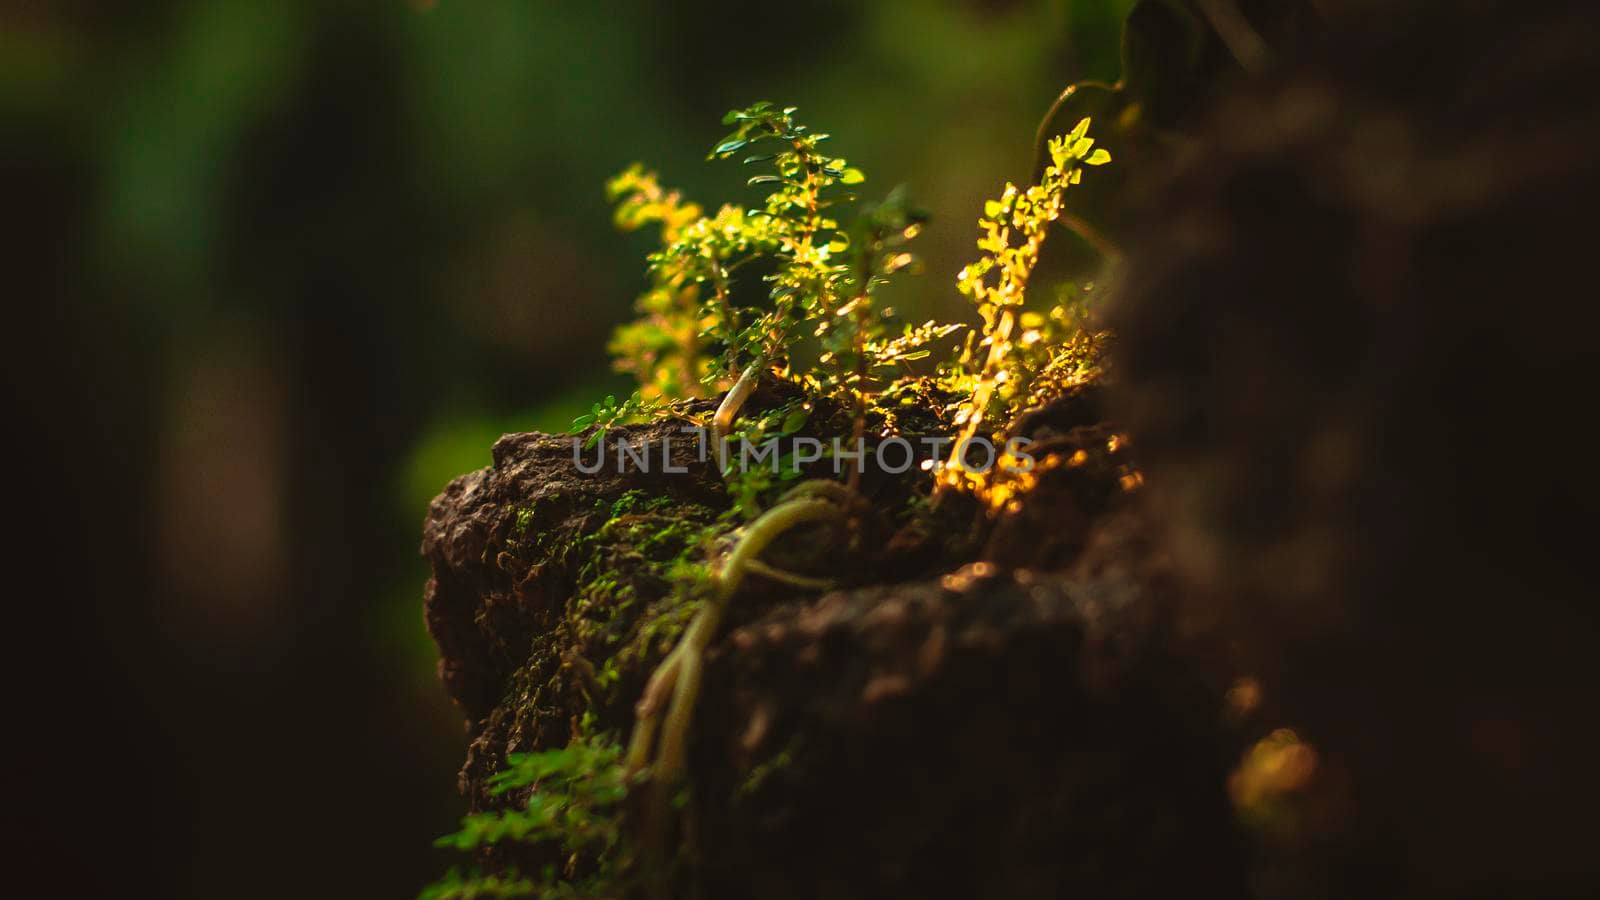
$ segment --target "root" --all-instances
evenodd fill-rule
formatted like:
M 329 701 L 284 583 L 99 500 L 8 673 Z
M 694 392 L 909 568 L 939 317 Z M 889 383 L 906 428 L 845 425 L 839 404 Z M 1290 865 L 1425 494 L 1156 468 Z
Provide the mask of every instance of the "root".
M 799 486 L 784 500 L 748 524 L 712 579 L 711 593 L 678 642 L 653 673 L 635 710 L 636 719 L 625 764 L 630 781 L 647 776 L 651 783 L 645 822 L 646 850 L 662 862 L 671 792 L 685 768 L 688 735 L 702 681 L 705 651 L 716 633 L 729 601 L 737 592 L 745 577 L 752 572 L 797 584 L 801 581 L 820 586 L 814 581 L 777 570 L 760 562 L 758 556 L 787 530 L 805 523 L 842 520 L 848 513 L 842 504 L 815 495 L 832 494 L 840 485 L 829 483 L 831 488 Z
M 811 590 L 825 590 L 834 586 L 835 582 L 829 579 L 806 576 L 784 570 L 767 564 L 756 558 L 746 561 L 746 568 L 750 573 L 794 587 Z
M 635 724 L 625 760 L 625 770 L 631 778 L 642 772 L 649 763 L 649 755 L 654 744 L 656 732 L 660 723 L 661 713 L 677 678 L 680 668 L 684 643 L 680 643 L 665 657 L 652 674 L 640 699 L 635 706 Z
M 811 479 L 801 482 L 783 494 L 779 499 L 779 504 L 790 501 L 805 498 L 815 498 L 828 500 L 847 508 L 861 504 L 860 496 L 841 483 L 824 479 Z

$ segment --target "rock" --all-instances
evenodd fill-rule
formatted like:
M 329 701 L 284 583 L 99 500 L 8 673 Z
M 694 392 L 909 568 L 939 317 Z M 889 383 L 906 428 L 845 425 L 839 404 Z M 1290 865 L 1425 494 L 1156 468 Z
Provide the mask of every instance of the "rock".
M 1131 464 L 1092 391 L 1064 398 L 1018 426 L 1039 440 L 1037 484 L 995 520 L 956 497 L 912 533 L 827 552 L 824 570 L 844 586 L 818 595 L 752 576 L 731 604 L 727 624 L 712 646 L 689 749 L 690 801 L 682 818 L 687 864 L 676 884 L 708 897 L 1061 896 L 1132 897 L 1171 892 L 1200 879 L 1222 894 L 1243 895 L 1244 868 L 1224 785 L 1237 750 L 1220 724 L 1222 685 L 1188 664 L 1162 566 L 1142 537 L 1138 494 L 1122 485 Z M 423 549 L 434 568 L 425 608 L 441 652 L 441 676 L 468 716 L 473 739 L 460 782 L 474 811 L 504 807 L 485 782 L 511 751 L 563 747 L 588 713 L 587 728 L 625 741 L 643 680 L 672 642 L 642 638 L 683 619 L 658 566 L 636 564 L 664 522 L 710 523 L 727 502 L 710 468 L 685 458 L 689 476 L 576 474 L 568 438 L 511 434 L 496 444 L 493 467 L 457 480 L 432 504 Z M 549 857 L 515 848 L 481 856 L 483 866 L 537 868 Z M 621 584 L 597 600 L 585 564 L 597 560 Z M 897 484 L 862 482 L 874 496 L 902 496 L 916 475 Z M 868 512 L 860 534 L 890 535 L 895 522 Z M 800 534 L 789 554 L 796 562 L 823 546 Z M 675 425 L 664 423 L 629 430 L 640 439 Z

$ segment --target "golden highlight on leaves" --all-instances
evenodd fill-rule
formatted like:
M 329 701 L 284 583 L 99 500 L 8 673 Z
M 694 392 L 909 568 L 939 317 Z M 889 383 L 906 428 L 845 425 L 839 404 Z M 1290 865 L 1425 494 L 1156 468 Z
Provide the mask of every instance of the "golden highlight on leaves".
M 984 325 L 980 339 L 968 342 L 957 362 L 957 371 L 969 376 L 971 400 L 956 418 L 962 429 L 956 448 L 975 437 L 986 420 L 1017 412 L 1036 398 L 1043 381 L 1056 390 L 1091 377 L 1097 365 L 1099 340 L 1104 336 L 1088 327 L 1080 293 L 1069 287 L 1046 314 L 1022 310 L 1029 284 L 1051 224 L 1062 216 L 1067 188 L 1081 181 L 1083 168 L 1109 163 L 1112 156 L 1087 135 L 1092 121 L 1086 117 L 1070 132 L 1047 143 L 1051 160 L 1038 183 L 1023 190 L 1008 182 L 999 199 L 986 202 L 977 246 L 985 255 L 958 273 L 957 289 L 975 305 Z M 985 478 L 963 470 L 954 450 L 939 479 L 941 486 L 983 491 Z
M 638 378 L 640 391 L 628 404 L 607 404 L 593 420 L 620 421 L 655 402 L 729 391 L 729 401 L 764 376 L 790 380 L 812 397 L 832 396 L 855 408 L 859 436 L 868 396 L 961 327 L 931 321 L 890 331 L 873 299 L 876 285 L 918 264 L 905 245 L 921 231 L 922 221 L 898 188 L 879 203 L 861 205 L 843 226 L 839 210 L 857 199 L 838 190 L 865 180 L 859 170 L 821 149 L 829 137 L 795 121 L 793 109 L 758 103 L 724 117 L 736 129 L 714 145 L 709 157 L 762 166 L 745 184 L 766 189 L 765 200 L 753 208 L 725 205 L 709 216 L 636 164 L 607 184 L 619 228 L 659 225 L 661 248 L 649 256 L 649 286 L 636 302 L 638 318 L 616 330 L 610 345 L 618 369 Z M 977 245 L 983 255 L 958 273 L 957 288 L 974 306 L 983 324 L 940 372 L 941 387 L 969 398 L 953 416 L 960 430 L 946 466 L 936 467 L 938 486 L 978 492 L 994 510 L 1004 509 L 1032 484 L 1006 456 L 988 474 L 965 470 L 959 451 L 975 438 L 994 434 L 1019 411 L 1099 376 L 1100 345 L 1106 334 L 1093 328 L 1086 306 L 1095 285 L 1062 284 L 1044 309 L 1024 309 L 1042 243 L 1064 214 L 1064 196 L 1088 168 L 1108 164 L 1112 156 L 1090 137 L 1087 117 L 1071 131 L 1048 142 L 1050 161 L 1037 185 L 1007 185 L 999 198 L 985 203 Z M 773 261 L 765 305 L 731 301 L 734 280 L 741 267 L 760 258 Z M 815 372 L 792 370 L 790 352 L 802 340 L 816 342 L 819 366 Z M 1125 490 L 1137 489 L 1141 476 L 1131 470 L 1122 478 Z M 738 403 L 724 416 L 731 430 Z

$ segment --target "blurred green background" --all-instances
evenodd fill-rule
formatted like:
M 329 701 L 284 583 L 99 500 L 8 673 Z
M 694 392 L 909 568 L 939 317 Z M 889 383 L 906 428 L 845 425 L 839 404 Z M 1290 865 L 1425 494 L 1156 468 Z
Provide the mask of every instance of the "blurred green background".
M 919 242 L 927 273 L 893 299 L 906 312 L 965 320 L 953 276 L 972 256 L 981 201 L 1027 173 L 1037 119 L 1070 80 L 1117 77 L 1119 24 L 1132 0 L 595 3 L 218 0 L 116 4 L 37 0 L 0 5 L 0 130 L 8 215 L 7 377 L 15 512 L 25 510 L 38 546 L 17 552 L 13 636 L 35 652 L 12 745 L 14 792 L 44 812 L 20 813 L 39 870 L 71 877 L 84 894 L 129 893 L 132 885 L 166 896 L 408 896 L 450 861 L 428 845 L 462 813 L 453 778 L 464 752 L 463 724 L 437 684 L 419 605 L 426 569 L 415 552 L 426 503 L 450 478 L 488 463 L 490 443 L 503 431 L 562 428 L 595 398 L 627 387 L 609 372 L 603 343 L 642 285 L 647 236 L 615 234 L 601 188 L 607 176 L 640 159 L 704 205 L 754 200 L 737 166 L 703 162 L 725 109 L 764 98 L 792 105 L 868 175 L 868 196 L 903 182 L 934 218 Z

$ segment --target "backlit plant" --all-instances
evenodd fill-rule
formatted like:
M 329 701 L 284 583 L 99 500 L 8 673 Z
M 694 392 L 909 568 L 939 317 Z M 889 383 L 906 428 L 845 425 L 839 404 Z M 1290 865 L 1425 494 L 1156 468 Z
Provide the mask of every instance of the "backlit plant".
M 573 424 L 590 430 L 589 446 L 622 422 L 688 412 L 679 399 L 723 395 L 709 425 L 717 446 L 725 436 L 793 435 L 821 400 L 850 413 L 852 447 L 861 440 L 871 397 L 912 383 L 902 369 L 964 326 L 931 322 L 888 328 L 874 289 L 917 262 L 906 248 L 923 222 L 900 190 L 843 216 L 856 198 L 843 189 L 865 180 L 859 170 L 821 150 L 828 137 L 794 121 L 794 109 L 759 103 L 724 118 L 735 130 L 715 145 L 709 157 L 765 167 L 746 184 L 770 189 L 757 208 L 724 205 L 711 215 L 660 184 L 655 174 L 635 165 L 608 184 L 621 228 L 659 227 L 661 248 L 649 256 L 648 287 L 635 304 L 639 318 L 617 330 L 611 344 L 618 368 L 637 377 L 640 391 L 622 402 L 610 396 Z M 731 463 L 722 467 L 732 508 L 710 563 L 674 584 L 681 608 L 694 614 L 644 685 L 626 752 L 581 736 L 566 750 L 515 758 L 496 791 L 531 789 L 524 808 L 472 817 L 444 844 L 470 849 L 508 840 L 557 847 L 570 869 L 535 878 L 454 876 L 434 888 L 436 897 L 547 895 L 558 876 L 602 877 L 617 872 L 617 808 L 630 789 L 644 785 L 645 870 L 666 860 L 660 830 L 685 767 L 688 736 L 708 648 L 733 597 L 752 573 L 799 590 L 821 590 L 830 582 L 778 569 L 760 559 L 765 550 L 802 525 L 850 531 L 871 509 L 861 495 L 857 466 L 846 481 L 798 479 L 796 470 L 739 472 Z M 1044 398 L 1047 387 L 1068 385 L 1093 363 L 1096 334 L 1083 323 L 1082 294 L 1067 290 L 1043 313 L 1022 308 L 1047 230 L 1061 217 L 1065 190 L 1111 156 L 1093 146 L 1087 118 L 1070 133 L 1048 143 L 1051 161 L 1038 185 L 1007 190 L 983 210 L 982 258 L 961 272 L 957 289 L 976 305 L 983 324 L 938 379 L 964 396 L 957 419 L 963 442 Z M 762 379 L 784 380 L 799 388 L 799 398 L 750 414 L 735 428 L 744 405 Z M 735 279 L 756 260 L 767 260 L 765 303 L 735 304 Z M 983 489 L 982 480 L 962 471 L 959 449 L 939 476 L 939 486 Z M 814 342 L 815 371 L 793 365 L 798 346 Z
M 637 320 L 618 329 L 609 345 L 618 369 L 638 378 L 643 399 L 693 397 L 708 374 L 700 335 L 702 271 L 710 267 L 716 275 L 721 269 L 710 265 L 716 254 L 706 254 L 706 232 L 711 229 L 697 204 L 684 202 L 677 191 L 662 188 L 655 174 L 636 164 L 607 183 L 608 196 L 617 204 L 614 219 L 619 228 L 631 230 L 658 223 L 663 250 L 651 257 L 651 285 L 636 301 Z M 685 229 L 693 223 L 698 232 L 686 242 L 683 237 Z M 689 264 L 704 254 L 707 263 L 695 267 Z M 737 215 L 737 210 L 725 207 L 719 214 Z
M 717 439 L 730 434 L 739 409 L 762 377 L 788 378 L 820 396 L 848 394 L 858 408 L 871 371 L 916 358 L 922 346 L 952 330 L 929 323 L 888 339 L 872 299 L 873 288 L 914 261 L 902 246 L 918 232 L 921 219 L 897 190 L 881 203 L 867 206 L 842 229 L 837 210 L 857 198 L 841 189 L 865 181 L 861 171 L 821 149 L 830 136 L 795 121 L 793 107 L 779 109 L 765 102 L 728 113 L 723 122 L 736 128 L 711 150 L 711 159 L 742 158 L 742 163 L 770 170 L 746 179 L 749 186 L 771 188 L 760 206 L 747 210 L 726 204 L 710 217 L 659 185 L 655 175 L 633 166 L 610 183 L 619 225 L 627 229 L 658 222 L 663 246 L 649 257 L 650 286 L 636 304 L 641 318 L 619 329 L 611 344 L 619 369 L 633 373 L 641 383 L 641 397 L 683 398 L 726 388 L 724 402 L 711 423 Z M 737 307 L 731 300 L 736 271 L 762 257 L 775 265 L 766 277 L 767 304 L 756 307 Z M 796 372 L 791 366 L 791 350 L 808 337 L 821 342 L 818 372 Z
M 974 304 L 983 321 L 981 337 L 968 342 L 957 362 L 956 373 L 971 375 L 970 399 L 955 420 L 962 430 L 941 473 L 941 485 L 980 485 L 982 478 L 961 464 L 966 445 L 984 422 L 1015 411 L 1027 398 L 1035 377 L 1070 358 L 1064 353 L 1083 330 L 1074 318 L 1075 303 L 1057 303 L 1046 315 L 1024 313 L 1023 307 L 1031 278 L 1051 225 L 1061 217 L 1067 188 L 1081 181 L 1083 168 L 1104 165 L 1112 160 L 1108 150 L 1094 148 L 1095 140 L 1087 136 L 1091 121 L 1084 117 L 1070 134 L 1052 139 L 1048 145 L 1050 160 L 1039 183 L 1023 190 L 1008 182 L 1000 198 L 986 202 L 979 225 L 983 233 L 977 244 L 985 255 L 959 272 L 957 289 Z

